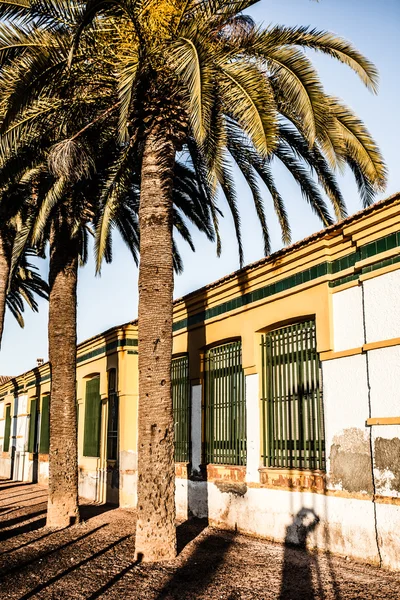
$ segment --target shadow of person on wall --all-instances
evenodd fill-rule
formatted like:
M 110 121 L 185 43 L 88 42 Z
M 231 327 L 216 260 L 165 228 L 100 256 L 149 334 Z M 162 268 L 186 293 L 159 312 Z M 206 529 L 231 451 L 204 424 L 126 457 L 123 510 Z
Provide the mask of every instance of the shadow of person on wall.
M 311 600 L 315 598 L 324 598 L 323 593 L 318 583 L 320 582 L 318 559 L 316 554 L 314 555 L 307 550 L 307 539 L 310 533 L 314 531 L 319 523 L 319 518 L 312 509 L 305 508 L 301 508 L 294 518 L 292 523 L 286 528 L 285 547 L 282 572 L 281 590 L 280 591 L 279 600 Z M 314 590 L 313 577 L 313 572 L 315 576 L 319 590 Z

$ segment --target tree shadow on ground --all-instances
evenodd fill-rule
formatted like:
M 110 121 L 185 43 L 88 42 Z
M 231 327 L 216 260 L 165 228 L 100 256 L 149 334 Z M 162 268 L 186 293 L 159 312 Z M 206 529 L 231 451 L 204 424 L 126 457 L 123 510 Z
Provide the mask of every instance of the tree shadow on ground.
M 12 529 L 0 532 L 0 542 L 3 542 L 12 538 L 35 530 L 40 529 L 45 526 L 46 522 L 46 518 L 41 518 L 27 523 L 21 526 L 12 528 Z M 34 515 L 26 515 L 26 520 L 33 517 Z M 45 514 L 45 511 L 41 512 L 35 515 Z
M 47 500 L 47 494 L 41 494 L 37 496 L 32 496 L 30 495 L 26 498 L 21 499 L 21 496 L 26 496 L 26 494 L 21 495 L 19 496 L 15 496 L 15 497 L 14 501 L 8 504 L 3 504 L 1 508 L 2 509 L 8 509 L 11 507 L 16 507 L 18 502 L 25 503 L 30 503 L 34 500 L 41 499 L 45 499 L 42 501 L 46 502 Z M 19 508 L 21 508 L 21 505 L 19 505 Z M 29 505 L 25 505 L 26 507 Z
M 180 554 L 187 544 L 188 544 L 201 534 L 203 530 L 207 528 L 208 524 L 208 518 L 192 518 L 178 525 L 176 529 L 177 541 L 177 551 L 178 555 Z
M 235 533 L 220 532 L 208 535 L 198 542 L 186 562 L 175 570 L 166 584 L 154 595 L 154 600 L 162 600 L 168 598 L 179 600 L 183 598 L 195 598 L 201 595 L 212 581 L 235 537 Z M 87 600 L 96 600 L 112 588 L 137 566 L 145 577 L 150 570 L 154 569 L 154 565 L 143 563 L 139 560 L 130 563 L 94 593 L 87 598 Z M 200 531 L 206 519 L 198 519 L 188 535 L 188 529 L 182 530 L 179 535 L 186 539 L 193 536 L 196 530 Z M 111 592 L 111 597 L 119 597 L 116 589 Z M 174 566 L 169 563 L 168 569 Z
M 78 537 L 74 538 L 63 544 L 58 544 L 51 549 L 43 552 L 35 552 L 34 556 L 31 560 L 16 559 L 12 567 L 0 571 L 0 580 L 10 576 L 14 573 L 19 573 L 24 569 L 29 568 L 37 562 L 42 563 L 43 560 L 68 548 L 94 534 L 105 527 L 107 524 L 103 524 Z M 30 541 L 27 545 L 58 532 L 56 531 L 51 531 L 40 538 Z M 12 551 L 17 550 L 17 548 L 13 548 Z
M 5 520 L 0 523 L 0 529 L 8 528 L 13 527 L 18 524 L 31 519 L 34 519 L 39 516 L 46 514 L 46 510 L 42 510 L 34 512 L 27 513 L 11 519 Z M 0 532 L 0 540 L 2 535 L 2 532 Z
M 181 599 L 183 596 L 195 598 L 205 591 L 214 578 L 216 573 L 224 559 L 227 552 L 234 541 L 236 534 L 233 532 L 214 533 L 214 532 L 202 539 L 198 542 L 184 565 L 178 568 L 157 596 L 155 600 L 162 600 L 166 598 L 172 598 Z
M 32 484 L 29 482 L 17 482 L 10 479 L 6 479 L 8 480 L 0 480 L 0 492 L 15 488 L 17 487 L 20 488 L 24 486 L 28 486 Z M 6 484 L 10 484 L 11 485 L 6 485 Z
M 85 566 L 93 560 L 98 558 L 113 549 L 120 544 L 131 537 L 129 534 L 120 538 L 98 551 L 86 558 L 66 569 L 42 583 L 38 585 L 20 598 L 19 600 L 27 600 L 35 596 L 48 587 L 52 585 L 64 577 L 80 568 Z
M 80 516 L 82 521 L 86 521 L 97 516 L 109 511 L 115 510 L 118 508 L 114 505 L 108 504 L 81 504 L 79 507 Z

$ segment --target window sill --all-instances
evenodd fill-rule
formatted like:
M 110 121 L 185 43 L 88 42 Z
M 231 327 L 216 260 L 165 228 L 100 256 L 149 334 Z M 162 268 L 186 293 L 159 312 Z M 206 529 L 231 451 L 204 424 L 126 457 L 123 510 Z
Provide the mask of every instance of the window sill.
M 323 493 L 326 488 L 326 475 L 324 471 L 319 470 L 280 468 L 275 468 L 263 467 L 259 469 L 260 477 L 260 486 L 263 487 L 277 489 L 275 488 L 296 491 L 305 491 Z
M 176 478 L 185 479 L 189 479 L 190 477 L 190 463 L 184 462 L 175 462 L 175 476 Z
M 237 482 L 241 483 L 245 482 L 246 474 L 246 466 L 227 465 L 213 464 L 207 464 L 207 481 L 222 481 Z

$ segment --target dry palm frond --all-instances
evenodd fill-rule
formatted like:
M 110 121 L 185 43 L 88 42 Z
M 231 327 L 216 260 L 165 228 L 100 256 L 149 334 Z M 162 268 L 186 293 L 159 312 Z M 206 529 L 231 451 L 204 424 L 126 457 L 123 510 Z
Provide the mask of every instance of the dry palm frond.
M 63 177 L 72 181 L 77 181 L 81 179 L 90 177 L 95 165 L 93 160 L 85 147 L 80 141 L 76 141 L 71 139 L 67 139 L 56 144 L 51 148 L 48 159 L 48 166 L 50 171 L 55 177 L 59 178 Z

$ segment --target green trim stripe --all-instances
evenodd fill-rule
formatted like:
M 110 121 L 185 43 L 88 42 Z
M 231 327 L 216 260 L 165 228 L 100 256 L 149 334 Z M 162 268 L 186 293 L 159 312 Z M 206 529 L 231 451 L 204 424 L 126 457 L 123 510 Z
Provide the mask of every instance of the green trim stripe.
M 138 346 L 138 340 L 131 338 L 124 338 L 107 344 L 89 352 L 77 358 L 77 363 L 80 363 L 116 349 L 120 347 L 129 346 Z
M 369 243 L 352 253 L 333 261 L 326 261 L 273 283 L 220 304 L 173 323 L 173 331 L 177 331 L 203 322 L 223 314 L 266 298 L 329 274 L 335 274 L 347 269 L 354 267 L 357 262 L 400 246 L 400 232 L 396 232 Z M 359 274 L 352 274 L 328 283 L 333 287 L 358 279 L 359 275 L 400 261 L 400 257 L 394 257 L 361 269 Z
M 33 386 L 47 381 L 50 380 L 50 373 L 39 378 L 38 381 L 34 380 L 30 380 L 26 385 L 26 388 L 29 388 Z

